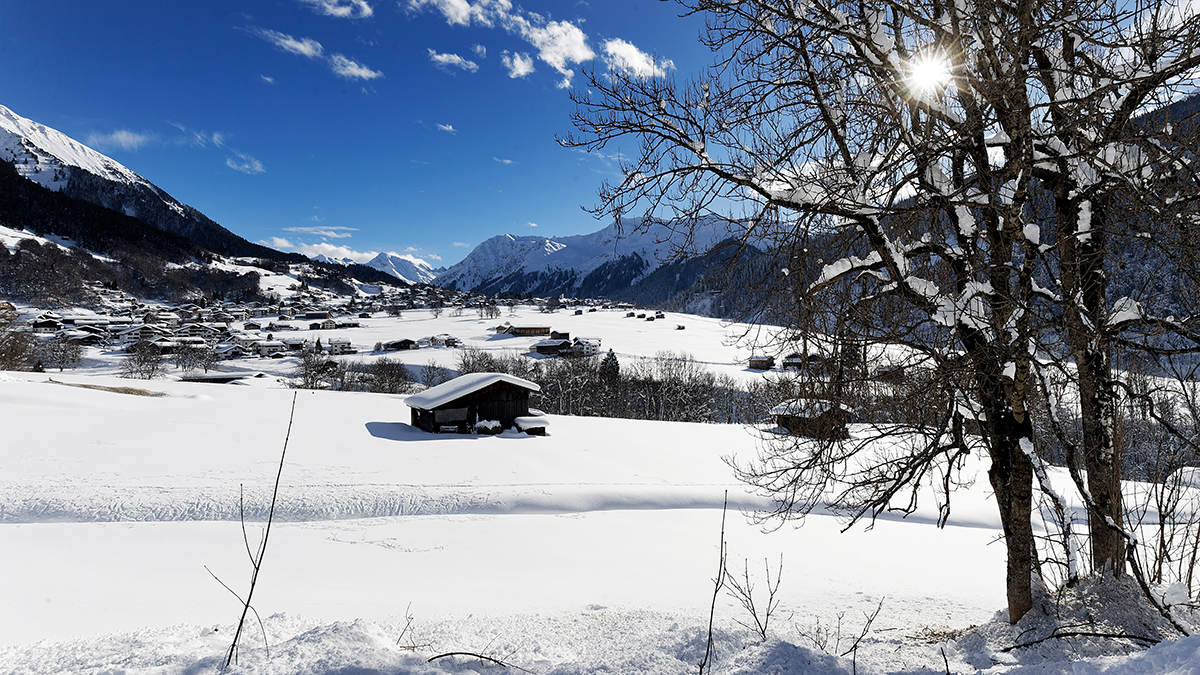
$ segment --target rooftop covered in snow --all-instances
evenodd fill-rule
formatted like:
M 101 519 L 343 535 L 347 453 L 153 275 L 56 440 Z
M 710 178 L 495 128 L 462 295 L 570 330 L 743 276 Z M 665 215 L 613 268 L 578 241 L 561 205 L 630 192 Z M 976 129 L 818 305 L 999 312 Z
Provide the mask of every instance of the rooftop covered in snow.
M 473 373 L 464 375 L 406 398 L 406 404 L 411 408 L 431 410 L 485 388 L 499 382 L 507 383 L 536 392 L 540 391 L 540 386 L 532 382 L 511 375 L 500 373 Z

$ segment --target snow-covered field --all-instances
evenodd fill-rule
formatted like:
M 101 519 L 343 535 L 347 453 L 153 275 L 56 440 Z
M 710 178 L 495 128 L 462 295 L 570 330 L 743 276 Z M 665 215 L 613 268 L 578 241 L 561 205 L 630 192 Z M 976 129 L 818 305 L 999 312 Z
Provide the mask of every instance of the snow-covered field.
M 704 653 L 726 492 L 730 503 L 724 531 L 731 571 L 747 566 L 762 600 L 765 560 L 774 574 L 783 555 L 780 601 L 765 641 L 742 626 L 751 616 L 724 592 L 716 601 L 713 673 L 936 673 L 949 672 L 1200 673 L 1200 638 L 1189 638 L 1128 656 L 1104 654 L 1088 642 L 1002 652 L 1031 627 L 992 623 L 1005 603 L 1003 549 L 982 462 L 967 467 L 975 486 L 957 497 L 948 528 L 933 526 L 934 503 L 906 520 L 888 519 L 841 534 L 842 522 L 824 513 L 811 516 L 802 527 L 763 532 L 746 514 L 767 504 L 738 484 L 724 458 L 753 458 L 758 436 L 742 427 L 552 416 L 549 436 L 429 436 L 408 426 L 409 412 L 402 396 L 289 390 L 280 382 L 291 360 L 253 360 L 241 365 L 270 375 L 230 386 L 114 378 L 116 356 L 92 352 L 86 368 L 64 373 L 0 373 L 0 673 L 215 673 L 229 644 L 241 605 L 221 583 L 244 595 L 252 573 L 238 508 L 243 500 L 250 548 L 257 547 L 295 401 L 275 518 L 253 602 L 264 624 L 251 619 L 235 673 L 558 673 L 695 673 Z M 625 357 L 673 348 L 747 378 L 737 349 L 723 343 L 729 327 L 688 316 L 648 323 L 602 312 L 553 318 L 553 327 L 599 337 Z M 368 350 L 374 341 L 446 332 L 491 349 L 527 344 L 528 338 L 495 338 L 485 328 L 499 322 L 411 313 L 399 321 L 382 318 L 343 333 Z M 452 366 L 454 349 L 400 353 L 419 365 L 433 357 Z M 426 661 L 444 652 L 473 652 L 506 662 L 510 669 L 466 655 Z M 847 653 L 875 609 L 880 609 L 856 652 Z

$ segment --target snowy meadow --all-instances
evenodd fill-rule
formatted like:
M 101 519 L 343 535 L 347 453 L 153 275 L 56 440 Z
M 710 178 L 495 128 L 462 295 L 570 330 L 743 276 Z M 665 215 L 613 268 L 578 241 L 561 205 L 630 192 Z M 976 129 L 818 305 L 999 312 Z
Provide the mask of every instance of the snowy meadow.
M 121 354 L 91 348 L 81 368 L 60 373 L 0 373 L 0 579 L 0 673 L 219 673 L 252 575 L 250 554 L 263 537 L 275 478 L 280 475 L 278 499 L 245 636 L 231 673 L 696 673 L 712 638 L 712 673 L 934 673 L 951 672 L 1200 673 L 1200 638 L 1146 644 L 1081 638 L 1010 648 L 1045 636 L 1046 618 L 1086 610 L 1087 599 L 1051 598 L 1015 627 L 1004 618 L 1004 553 L 984 461 L 969 459 L 946 528 L 937 528 L 938 504 L 930 494 L 909 518 L 888 517 L 842 532 L 844 520 L 818 509 L 801 526 L 763 527 L 752 516 L 771 504 L 738 482 L 729 463 L 756 458 L 764 433 L 751 427 L 553 416 L 546 437 L 431 435 L 410 426 L 406 396 L 290 389 L 296 358 L 238 360 L 221 366 L 262 375 L 226 385 L 117 378 Z M 749 350 L 734 343 L 748 328 L 685 315 L 650 323 L 598 312 L 552 315 L 553 328 L 600 339 L 624 360 L 666 349 L 689 352 L 709 368 L 746 379 L 764 377 L 744 366 Z M 477 349 L 525 351 L 536 339 L 495 335 L 497 321 L 413 311 L 400 318 L 365 319 L 361 328 L 342 331 L 362 353 L 379 341 L 449 332 Z M 713 596 L 723 541 L 730 573 L 751 583 L 757 616 L 764 619 L 772 585 L 779 582 L 765 637 L 755 630 L 755 616 L 725 589 Z M 397 353 L 415 367 L 434 360 L 452 369 L 456 350 L 440 348 Z M 1152 630 L 1150 618 L 1132 615 L 1120 628 Z M 545 318 L 532 313 L 503 319 L 527 324 Z

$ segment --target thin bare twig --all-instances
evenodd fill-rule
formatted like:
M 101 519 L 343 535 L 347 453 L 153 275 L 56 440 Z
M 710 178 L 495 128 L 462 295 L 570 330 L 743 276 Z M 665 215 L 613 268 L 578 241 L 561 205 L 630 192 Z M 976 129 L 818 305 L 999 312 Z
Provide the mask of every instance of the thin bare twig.
M 705 654 L 703 659 L 698 665 L 698 675 L 703 675 L 706 666 L 711 670 L 710 660 L 714 652 L 713 625 L 715 614 L 715 605 L 721 590 L 725 583 L 726 565 L 726 544 L 724 536 L 728 497 L 728 492 L 726 489 L 723 503 L 719 552 L 719 567 L 717 576 L 714 580 L 714 589 L 710 609 Z
M 435 660 L 448 657 L 457 656 L 463 656 L 476 658 L 482 661 L 489 662 L 506 668 L 510 667 L 532 675 L 533 672 L 520 667 L 489 656 L 472 652 L 460 651 L 456 651 L 436 655 L 427 659 L 427 664 Z
M 1035 640 L 1010 646 L 999 650 L 1003 653 L 1035 645 L 1054 639 L 1070 637 L 1095 637 L 1113 639 L 1124 639 L 1144 642 L 1152 645 L 1160 643 L 1160 639 L 1122 633 L 1107 633 L 1088 631 L 1066 631 L 1052 633 L 1051 635 Z
M 240 640 L 246 619 L 250 612 L 254 612 L 262 628 L 262 622 L 257 612 L 252 606 L 252 598 L 257 582 L 272 525 L 287 448 L 294 419 L 297 393 L 294 393 L 287 430 L 276 476 L 266 525 L 256 555 L 251 555 L 252 572 L 249 590 L 246 597 L 242 602 L 243 608 L 232 642 L 227 652 L 222 670 L 226 669 L 232 664 L 236 663 Z M 244 510 L 241 517 L 244 542 L 249 553 L 248 539 L 245 528 Z M 228 589 L 229 587 L 218 579 L 216 580 Z M 263 626 L 264 642 L 267 637 Z

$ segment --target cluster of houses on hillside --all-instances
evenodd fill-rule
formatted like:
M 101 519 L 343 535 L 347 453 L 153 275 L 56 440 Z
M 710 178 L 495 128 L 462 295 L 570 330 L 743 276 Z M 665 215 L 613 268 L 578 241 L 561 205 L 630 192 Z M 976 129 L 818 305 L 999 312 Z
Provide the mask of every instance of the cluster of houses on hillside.
M 165 355 L 188 349 L 212 349 L 218 359 L 250 357 L 276 357 L 318 347 L 330 355 L 349 354 L 357 351 L 349 339 L 341 336 L 312 335 L 312 331 L 327 331 L 361 328 L 361 321 L 381 312 L 392 314 L 397 312 L 386 300 L 358 301 L 340 305 L 320 304 L 299 294 L 288 301 L 273 303 L 239 303 L 162 305 L 143 303 L 122 293 L 108 291 L 103 307 L 93 314 L 61 314 L 51 311 L 40 312 L 25 322 L 27 329 L 42 339 L 59 339 L 85 346 L 126 349 L 139 344 L 151 344 Z M 458 341 L 450 335 L 440 335 L 413 341 L 406 348 L 430 346 L 458 346 Z M 388 342 L 388 348 L 402 348 Z

